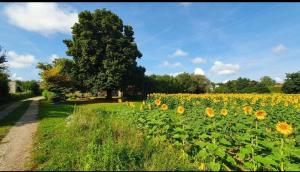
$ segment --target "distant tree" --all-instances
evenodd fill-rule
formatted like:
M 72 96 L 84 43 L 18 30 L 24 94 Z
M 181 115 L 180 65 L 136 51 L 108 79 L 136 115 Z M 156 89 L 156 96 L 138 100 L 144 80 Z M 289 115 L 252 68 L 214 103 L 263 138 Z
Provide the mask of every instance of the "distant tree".
M 79 12 L 79 20 L 72 28 L 72 40 L 64 40 L 64 42 L 68 48 L 67 55 L 72 56 L 74 61 L 73 72 L 73 77 L 76 81 L 77 85 L 81 85 L 81 91 L 89 91 L 95 94 L 99 91 L 103 90 L 107 90 L 107 98 L 112 98 L 112 90 L 124 88 L 126 84 L 132 83 L 135 79 L 129 82 L 128 79 L 133 79 L 128 76 L 128 72 L 132 74 L 131 70 L 137 70 L 137 58 L 141 58 L 142 55 L 138 49 L 133 37 L 134 33 L 132 27 L 127 25 L 123 25 L 123 21 L 115 14 L 105 9 L 98 9 L 93 12 L 87 11 Z
M 277 82 L 270 77 L 268 76 L 264 76 L 260 78 L 260 83 L 265 84 L 263 85 L 267 85 L 266 86 L 271 88 L 272 87 L 276 84 L 276 83 Z
M 32 80 L 30 81 L 21 81 L 20 84 L 21 88 L 23 92 L 26 91 L 30 91 L 36 95 L 39 95 L 40 94 L 40 90 L 39 85 L 37 82 L 37 81 Z
M 295 94 L 300 93 L 300 71 L 293 73 L 288 73 L 286 74 L 286 78 L 283 85 L 282 90 L 284 93 L 291 94 Z
M 6 68 L 7 67 L 3 64 L 8 61 L 6 59 L 6 55 L 7 55 L 5 50 L 2 50 L 2 48 L 0 45 L 0 72 L 4 72 L 4 71 Z
M 7 62 L 6 57 L 6 51 L 3 51 L 1 45 L 0 47 L 0 100 L 9 95 L 9 88 L 8 84 L 9 80 L 8 79 L 9 75 L 7 74 L 6 69 L 5 62 Z

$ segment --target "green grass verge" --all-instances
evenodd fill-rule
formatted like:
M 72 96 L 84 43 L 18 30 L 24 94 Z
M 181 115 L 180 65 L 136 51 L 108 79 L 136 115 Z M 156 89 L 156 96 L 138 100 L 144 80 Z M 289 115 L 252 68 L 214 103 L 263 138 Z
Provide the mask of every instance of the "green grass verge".
M 194 164 L 191 164 L 181 152 L 170 145 L 161 143 L 158 139 L 151 139 L 146 137 L 135 125 L 133 111 L 124 103 L 109 103 L 82 105 L 75 107 L 71 105 L 53 105 L 43 100 L 40 105 L 40 121 L 37 134 L 34 152 L 33 151 L 34 161 L 33 170 L 192 170 L 196 168 Z M 135 107 L 139 108 L 140 103 L 135 103 Z
M 15 124 L 23 115 L 26 111 L 29 106 L 31 101 L 26 101 L 24 102 L 12 112 L 5 117 L 0 121 L 0 140 L 2 140 L 8 132 L 11 127 L 15 125 Z

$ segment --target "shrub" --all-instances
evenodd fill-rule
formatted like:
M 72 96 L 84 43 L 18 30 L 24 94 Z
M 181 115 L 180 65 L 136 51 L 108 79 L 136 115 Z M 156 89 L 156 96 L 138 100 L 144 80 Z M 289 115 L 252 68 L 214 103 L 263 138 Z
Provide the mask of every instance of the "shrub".
M 56 93 L 48 91 L 49 90 L 43 90 L 42 94 L 43 98 L 44 96 L 46 100 L 53 102 L 58 102 L 60 100 L 58 95 Z

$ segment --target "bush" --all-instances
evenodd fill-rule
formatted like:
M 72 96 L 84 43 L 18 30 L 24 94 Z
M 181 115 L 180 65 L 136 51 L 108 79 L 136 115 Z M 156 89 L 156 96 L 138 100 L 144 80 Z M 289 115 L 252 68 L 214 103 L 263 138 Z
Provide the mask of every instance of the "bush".
M 20 84 L 22 91 L 32 91 L 35 95 L 39 95 L 40 93 L 40 89 L 38 83 L 36 81 L 32 80 L 33 81 L 28 81 L 20 82 Z
M 35 96 L 35 94 L 33 92 L 29 91 L 25 92 L 17 93 L 10 94 L 9 99 L 10 101 L 14 101 L 30 98 Z
M 59 99 L 58 95 L 53 92 L 47 91 L 49 90 L 45 90 L 42 92 L 42 96 L 45 97 L 46 100 L 53 102 L 58 102 L 59 100 Z

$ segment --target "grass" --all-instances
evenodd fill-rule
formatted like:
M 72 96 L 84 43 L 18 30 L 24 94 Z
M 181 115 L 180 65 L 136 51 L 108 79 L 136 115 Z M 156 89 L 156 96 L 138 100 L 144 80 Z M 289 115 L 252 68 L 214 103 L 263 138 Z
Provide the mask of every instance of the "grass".
M 0 140 L 2 140 L 9 131 L 10 128 L 15 125 L 15 124 L 23 115 L 29 106 L 31 101 L 26 101 L 24 102 L 12 112 L 5 117 L 0 121 Z
M 45 101 L 41 101 L 39 118 L 40 120 L 36 138 L 35 148 L 33 152 L 34 160 L 33 170 L 192 170 L 196 168 L 194 164 L 191 164 L 181 152 L 170 145 L 161 143 L 157 138 L 148 138 L 135 126 L 133 118 L 135 117 L 132 110 L 124 103 L 113 103 L 93 104 L 76 106 L 63 104 L 55 106 Z M 140 102 L 134 103 L 136 108 L 139 108 Z

